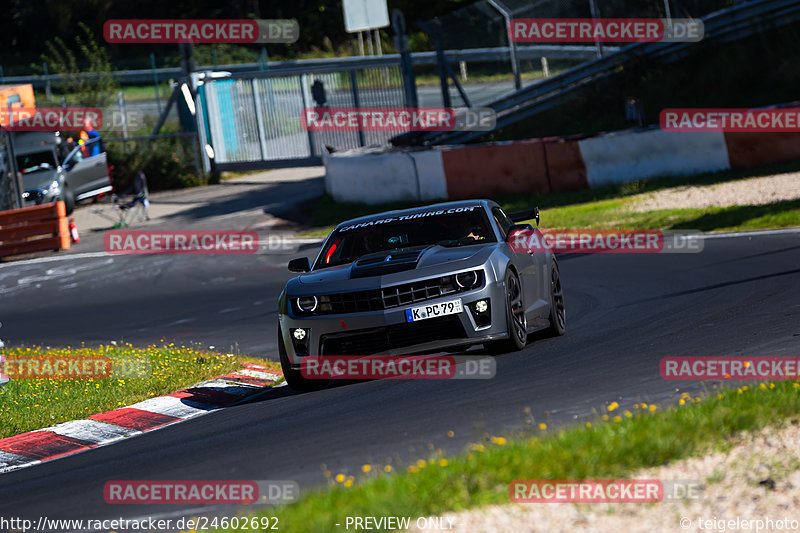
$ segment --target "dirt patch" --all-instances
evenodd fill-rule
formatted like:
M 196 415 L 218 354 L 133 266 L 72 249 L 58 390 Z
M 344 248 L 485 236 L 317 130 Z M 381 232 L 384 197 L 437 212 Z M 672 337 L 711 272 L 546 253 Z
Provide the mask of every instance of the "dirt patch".
M 689 208 L 727 207 L 737 205 L 763 205 L 790 200 L 800 199 L 800 173 L 788 173 L 772 176 L 750 178 L 704 186 L 683 186 L 640 195 L 630 205 L 630 209 L 635 212 L 642 212 L 661 209 Z

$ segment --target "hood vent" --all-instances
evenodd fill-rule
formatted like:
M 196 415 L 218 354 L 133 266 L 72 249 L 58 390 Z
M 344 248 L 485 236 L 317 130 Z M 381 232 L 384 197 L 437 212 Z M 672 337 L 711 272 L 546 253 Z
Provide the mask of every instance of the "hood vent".
M 356 261 L 351 267 L 351 279 L 384 275 L 399 272 L 411 270 L 415 269 L 423 252 L 429 247 L 425 247 L 408 249 L 400 249 L 374 253 L 363 256 Z

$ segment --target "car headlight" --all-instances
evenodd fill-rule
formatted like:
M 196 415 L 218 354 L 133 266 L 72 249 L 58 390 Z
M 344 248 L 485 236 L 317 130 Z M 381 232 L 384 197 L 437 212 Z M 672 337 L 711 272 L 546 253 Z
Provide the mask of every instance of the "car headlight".
M 469 289 L 474 287 L 478 285 L 479 280 L 479 276 L 477 271 L 460 272 L 455 276 L 456 282 L 459 287 L 465 289 Z
M 58 181 L 54 179 L 51 183 L 47 188 L 46 190 L 46 194 L 50 194 L 55 193 L 60 189 L 60 185 Z
M 317 309 L 318 305 L 318 298 L 315 296 L 306 296 L 297 298 L 295 302 L 298 310 L 308 313 L 313 312 Z

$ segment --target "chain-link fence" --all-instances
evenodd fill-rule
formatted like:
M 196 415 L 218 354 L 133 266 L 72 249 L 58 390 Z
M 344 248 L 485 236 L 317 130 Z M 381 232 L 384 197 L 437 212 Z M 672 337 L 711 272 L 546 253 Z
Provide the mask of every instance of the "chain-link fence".
M 363 146 L 387 144 L 388 139 L 405 130 L 394 131 L 309 131 L 304 128 L 301 117 L 305 108 L 399 107 L 404 105 L 403 83 L 397 61 L 385 60 L 386 66 L 345 68 L 333 71 L 310 72 L 285 75 L 274 72 L 256 73 L 207 82 L 201 88 L 201 99 L 207 111 L 202 118 L 208 142 L 213 148 L 215 162 L 218 168 L 236 168 L 241 164 L 260 163 L 280 165 L 281 160 L 291 160 L 317 164 L 326 147 L 339 151 Z

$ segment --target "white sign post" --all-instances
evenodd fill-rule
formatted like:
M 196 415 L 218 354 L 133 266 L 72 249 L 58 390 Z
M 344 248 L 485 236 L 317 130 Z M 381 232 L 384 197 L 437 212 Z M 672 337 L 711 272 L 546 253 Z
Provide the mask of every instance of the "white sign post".
M 364 56 L 364 48 L 362 31 L 368 31 L 390 26 L 388 9 L 386 0 L 343 0 L 343 7 L 345 26 L 347 33 L 359 33 L 360 54 Z M 380 56 L 380 45 L 379 36 L 376 30 L 375 38 L 376 47 Z M 372 43 L 370 40 L 370 49 L 372 49 Z

